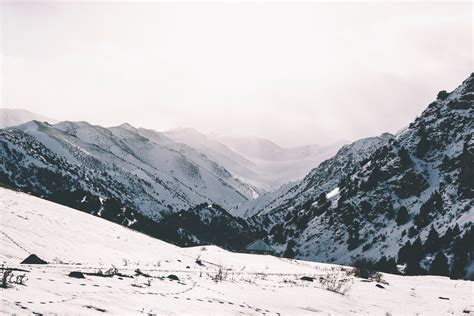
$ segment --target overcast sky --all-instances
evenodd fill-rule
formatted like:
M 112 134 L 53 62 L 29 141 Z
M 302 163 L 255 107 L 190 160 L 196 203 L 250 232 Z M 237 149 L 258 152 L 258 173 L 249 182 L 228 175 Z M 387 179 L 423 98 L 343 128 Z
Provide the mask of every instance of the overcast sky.
M 341 139 L 353 140 L 386 132 L 395 132 L 409 123 L 434 99 L 440 89 L 452 90 L 473 71 L 472 3 L 331 3 L 273 4 L 269 3 L 181 4 L 151 3 L 37 3 L 3 2 L 1 10 L 1 74 L 2 84 L 1 107 L 25 109 L 60 120 L 84 120 L 105 126 L 117 125 L 126 122 L 138 126 L 162 130 L 178 127 L 193 127 L 206 132 L 263 136 L 285 146 L 309 143 L 327 143 Z

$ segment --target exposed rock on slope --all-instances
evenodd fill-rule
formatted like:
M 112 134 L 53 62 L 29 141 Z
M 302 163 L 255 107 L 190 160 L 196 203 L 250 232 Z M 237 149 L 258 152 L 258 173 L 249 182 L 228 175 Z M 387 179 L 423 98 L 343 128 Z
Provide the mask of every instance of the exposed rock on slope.
M 184 209 L 206 202 L 217 203 L 229 208 L 252 197 L 253 189 L 235 178 L 225 169 L 209 159 L 204 155 L 185 145 L 178 144 L 155 132 L 124 125 L 107 129 L 84 122 L 62 122 L 52 126 L 48 124 L 33 121 L 15 128 L 0 131 L 0 145 L 3 149 L 0 153 L 0 177 L 3 183 L 46 197 L 66 191 L 83 190 L 104 199 L 111 198 L 119 200 L 150 218 L 160 219 L 165 214 Z
M 410 243 L 422 244 L 418 250 L 422 255 L 416 263 L 429 268 L 435 252 L 442 251 L 451 258 L 450 265 L 456 264 L 457 257 L 461 257 L 465 268 L 473 258 L 473 244 L 457 252 L 455 246 L 469 239 L 474 215 L 473 184 L 471 175 L 474 146 L 472 136 L 474 129 L 474 78 L 472 74 L 462 85 L 450 93 L 442 92 L 434 102 L 406 129 L 384 143 L 359 163 L 337 171 L 341 174 L 333 180 L 324 179 L 327 161 L 305 178 L 306 185 L 295 187 L 297 191 L 293 197 L 278 207 L 265 211 L 270 214 L 276 211 L 284 214 L 285 218 L 271 229 L 270 238 L 283 252 L 287 250 L 297 257 L 329 262 L 349 263 L 358 256 L 365 256 L 377 260 L 382 256 L 397 257 L 401 246 Z M 457 235 L 449 232 L 444 242 L 433 249 L 425 246 L 431 228 L 441 236 L 457 225 L 461 228 Z M 329 197 L 325 194 L 335 187 L 339 188 L 338 193 Z

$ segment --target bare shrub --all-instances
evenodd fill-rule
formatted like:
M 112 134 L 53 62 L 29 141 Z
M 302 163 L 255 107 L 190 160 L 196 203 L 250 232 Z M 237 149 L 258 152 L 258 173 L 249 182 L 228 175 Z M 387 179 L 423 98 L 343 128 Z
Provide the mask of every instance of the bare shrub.
M 216 282 L 221 282 L 227 279 L 228 275 L 228 273 L 226 269 L 225 269 L 221 266 L 219 266 L 219 268 L 215 274 L 214 275 L 210 275 L 211 279 Z
M 26 274 L 27 273 L 15 275 L 14 273 L 14 269 L 6 267 L 2 264 L 0 268 L 0 288 L 4 288 L 5 289 L 11 287 L 15 284 L 20 285 L 25 285 L 26 279 L 27 281 Z
M 354 280 L 345 273 L 339 272 L 341 273 L 330 273 L 320 277 L 319 281 L 323 287 L 325 289 L 329 291 L 337 293 L 343 295 L 347 295 L 352 287 L 352 281 Z
M 115 266 L 111 265 L 113 266 L 107 270 L 103 273 L 106 276 L 112 276 L 117 275 L 119 274 L 118 270 Z
M 2 268 L 0 281 L 1 282 L 0 285 L 1 288 L 6 288 L 10 287 L 11 281 L 11 279 L 13 275 L 13 270 L 9 268 L 3 268 L 3 265 Z

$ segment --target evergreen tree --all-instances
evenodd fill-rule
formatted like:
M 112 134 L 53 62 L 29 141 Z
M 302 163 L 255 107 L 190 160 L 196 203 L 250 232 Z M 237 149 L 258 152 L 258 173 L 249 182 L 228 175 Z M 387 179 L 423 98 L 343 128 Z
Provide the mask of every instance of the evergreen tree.
M 410 258 L 407 262 L 406 264 L 405 273 L 407 275 L 412 275 L 410 276 L 416 275 L 420 275 L 424 274 L 425 271 L 421 268 L 420 263 L 420 261 L 414 258 Z
M 448 276 L 449 274 L 449 267 L 447 257 L 441 251 L 437 253 L 437 254 L 431 265 L 429 273 L 433 275 Z
M 452 233 L 454 237 L 459 235 L 461 233 L 459 225 L 456 223 L 457 224 L 453 227 L 452 232 Z
M 295 257 L 295 253 L 293 249 L 294 245 L 295 247 L 295 242 L 293 240 L 289 240 L 287 244 L 287 247 L 283 255 L 286 258 L 293 258 Z
M 404 147 L 401 147 L 398 153 L 400 158 L 400 163 L 402 167 L 402 168 L 407 169 L 411 167 L 412 165 L 412 161 L 408 152 Z
M 439 249 L 440 245 L 440 240 L 438 232 L 433 228 L 435 227 L 431 227 L 430 231 L 424 245 L 424 249 L 426 253 L 430 253 L 434 252 Z
M 325 192 L 322 192 L 319 196 L 317 200 L 319 205 L 324 205 L 327 201 L 327 197 Z
M 411 256 L 419 261 L 424 256 L 423 247 L 420 237 L 418 236 L 416 240 L 413 243 L 411 249 L 410 256 Z
M 465 277 L 466 273 L 466 266 L 470 260 L 474 260 L 474 230 L 472 225 L 468 230 L 466 227 L 466 233 L 461 237 L 457 237 L 454 242 L 453 249 L 452 265 L 451 268 L 450 277 L 454 279 L 460 279 Z
M 408 237 L 413 238 L 418 232 L 415 226 L 411 226 L 408 231 Z
M 429 151 L 430 147 L 430 143 L 428 139 L 427 133 L 424 127 L 424 125 L 420 125 L 418 132 L 420 139 L 416 147 L 416 153 L 417 157 L 422 158 L 423 158 L 425 154 Z
M 419 212 L 414 218 L 414 223 L 420 228 L 426 227 L 430 223 L 431 223 L 436 216 L 437 213 L 444 214 L 443 202 L 441 194 L 438 191 L 434 191 L 428 200 L 427 199 L 420 208 Z
M 449 157 L 446 155 L 444 155 L 441 166 L 442 170 L 449 170 L 450 166 L 451 168 L 451 163 Z
M 449 246 L 452 241 L 453 237 L 453 231 L 451 227 L 448 227 L 445 233 L 440 239 L 441 245 L 442 247 L 446 247 Z
M 437 99 L 440 100 L 445 100 L 449 95 L 449 93 L 445 90 L 441 90 L 437 95 Z
M 397 225 L 402 225 L 408 222 L 409 218 L 409 215 L 406 207 L 404 206 L 402 206 L 397 213 L 396 220 Z
M 467 198 L 474 198 L 474 148 L 468 148 L 468 140 L 464 144 L 463 151 L 460 158 L 459 186 L 458 191 L 459 193 Z
M 465 267 L 468 261 L 468 257 L 466 251 L 465 253 L 463 249 L 458 249 L 453 251 L 453 255 L 452 264 L 450 272 L 450 278 L 455 279 L 462 279 L 465 275 Z
M 377 271 L 394 274 L 399 274 L 395 259 L 393 258 L 388 258 L 388 259 L 384 256 L 382 256 L 378 262 L 374 266 Z
M 401 263 L 405 263 L 407 260 L 411 251 L 411 249 L 412 245 L 411 245 L 410 241 L 407 241 L 404 246 L 403 246 L 399 249 L 398 256 L 398 262 Z

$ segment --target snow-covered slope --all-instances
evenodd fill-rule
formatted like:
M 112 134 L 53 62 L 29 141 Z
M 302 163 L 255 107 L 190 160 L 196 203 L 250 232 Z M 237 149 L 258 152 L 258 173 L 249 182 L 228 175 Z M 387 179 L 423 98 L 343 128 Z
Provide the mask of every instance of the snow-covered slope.
M 0 168 L 4 182 L 16 187 L 30 190 L 36 194 L 47 195 L 59 190 L 71 191 L 75 189 L 85 190 L 105 198 L 112 197 L 153 218 L 159 218 L 164 214 L 191 207 L 204 202 L 214 203 L 230 208 L 251 198 L 255 193 L 252 188 L 234 177 L 224 168 L 213 161 L 203 154 L 183 144 L 176 143 L 165 136 L 150 130 L 138 129 L 126 124 L 108 129 L 83 122 L 61 122 L 52 126 L 36 120 L 14 128 L 0 131 L 0 141 L 3 147 L 9 149 L 0 152 L 3 157 Z M 67 183 L 57 185 L 46 177 L 38 176 L 44 169 L 58 177 L 68 178 Z
M 417 253 L 412 264 L 419 264 L 423 267 L 429 268 L 436 253 L 441 251 L 448 257 L 451 268 L 458 269 L 459 277 L 467 277 L 466 267 L 474 260 L 474 242 L 472 238 L 474 215 L 474 138 L 474 75 L 472 75 L 451 93 L 440 92 L 437 99 L 407 128 L 373 148 L 368 155 L 363 155 L 356 159 L 357 163 L 333 170 L 332 160 L 336 159 L 343 152 L 344 148 L 335 157 L 323 163 L 311 172 L 294 191 L 294 196 L 258 214 L 267 219 L 279 214 L 278 224 L 272 227 L 270 234 L 275 246 L 283 251 L 291 247 L 296 257 L 327 262 L 348 263 L 361 256 L 377 260 L 383 256 L 397 258 L 402 262 L 406 260 L 398 254 L 401 246 L 405 245 Z M 337 188 L 332 195 L 325 195 Z M 327 175 L 335 177 L 328 180 Z
M 20 125 L 30 121 L 35 120 L 52 124 L 56 123 L 58 121 L 43 116 L 23 109 L 12 109 L 0 108 L 0 128 L 4 128 L 9 127 Z
M 188 128 L 180 128 L 161 133 L 175 141 L 175 142 L 185 144 L 203 153 L 211 159 L 224 167 L 231 172 L 234 176 L 255 187 L 255 197 L 256 197 L 270 187 L 263 181 L 256 165 L 256 164 L 223 144 L 194 129 Z
M 247 183 L 253 184 L 261 193 L 276 190 L 280 186 L 286 183 L 302 179 L 308 172 L 322 161 L 334 155 L 344 142 L 339 142 L 326 146 L 312 145 L 284 148 L 279 146 L 268 140 L 258 137 L 234 137 L 211 134 L 207 135 L 190 128 L 182 128 L 165 132 L 164 134 L 177 142 L 186 144 L 204 153 L 213 160 L 225 167 L 236 177 Z
M 230 253 L 216 247 L 179 248 L 93 216 L 24 194 L 0 188 L 0 259 L 4 264 L 3 268 L 13 268 L 13 276 L 26 274 L 24 285 L 14 284 L 0 290 L 0 314 L 106 314 L 129 315 L 139 314 L 156 315 L 311 315 L 315 313 L 326 315 L 368 314 L 372 315 L 397 314 L 416 314 L 423 315 L 471 313 L 474 309 L 472 298 L 472 282 L 451 280 L 441 277 L 404 277 L 385 274 L 383 278 L 387 283 L 379 283 L 356 278 L 347 273 L 347 268 L 339 266 L 276 258 L 277 257 Z M 32 253 L 47 261 L 47 265 L 25 265 L 19 263 Z M 335 284 L 342 283 L 349 290 L 343 295 L 327 290 L 333 287 L 323 280 L 336 280 Z M 73 271 L 85 273 L 83 280 L 68 276 Z M 303 276 L 315 278 L 312 282 L 300 280 Z M 110 276 L 100 276 L 99 269 L 105 274 L 109 268 Z M 175 275 L 180 281 L 169 279 L 168 275 Z
M 290 207 L 302 203 L 310 197 L 316 196 L 324 192 L 328 192 L 336 187 L 339 181 L 344 174 L 348 172 L 357 164 L 365 158 L 369 157 L 377 148 L 386 143 L 394 136 L 390 134 L 386 133 L 378 137 L 372 137 L 359 140 L 351 144 L 343 146 L 333 157 L 324 161 L 318 166 L 312 170 L 301 180 L 294 183 L 288 183 L 282 186 L 277 190 L 265 194 L 256 199 L 250 200 L 238 206 L 236 214 L 241 214 L 246 217 L 259 216 L 269 214 L 272 222 L 280 222 Z

